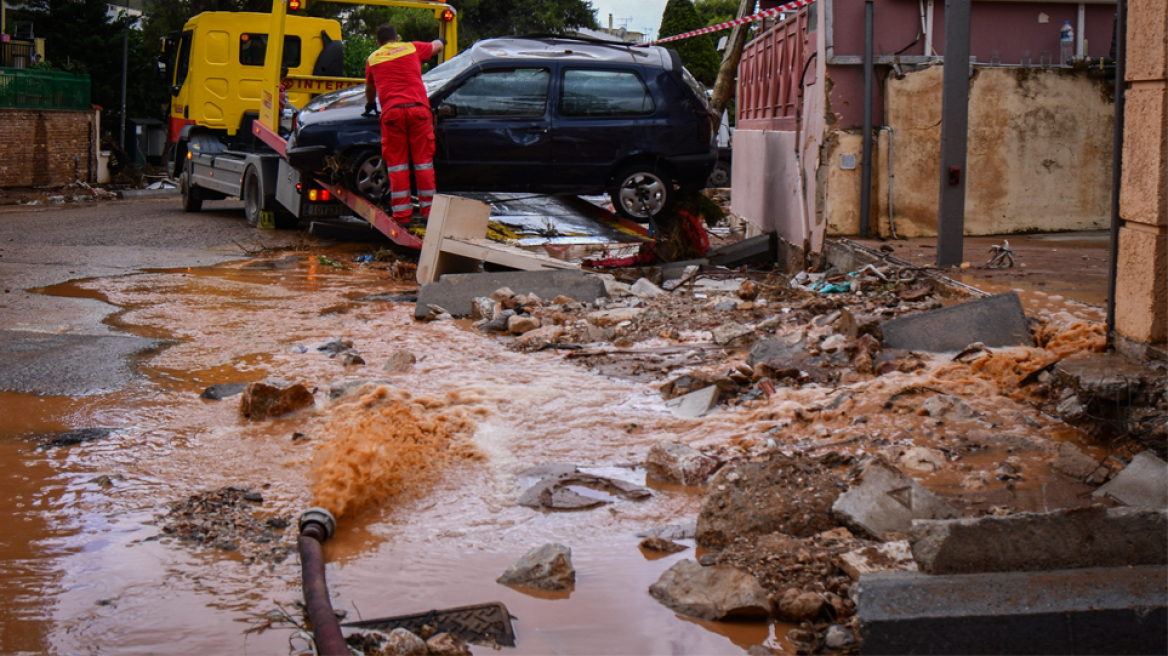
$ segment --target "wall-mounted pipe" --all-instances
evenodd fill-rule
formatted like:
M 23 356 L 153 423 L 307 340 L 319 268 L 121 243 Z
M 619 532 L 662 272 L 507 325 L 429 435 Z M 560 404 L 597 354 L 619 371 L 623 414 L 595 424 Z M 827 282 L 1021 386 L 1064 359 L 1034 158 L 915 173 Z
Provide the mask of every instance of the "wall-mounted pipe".
M 887 173 L 888 183 L 888 211 L 890 235 L 895 239 L 899 239 L 895 226 L 894 217 L 893 193 L 894 181 L 894 171 L 892 166 L 893 156 L 893 129 L 889 126 L 883 126 L 879 129 L 887 131 L 888 135 Z
M 316 652 L 324 656 L 349 656 L 349 651 L 330 601 L 325 576 L 324 561 L 321 544 L 335 533 L 335 519 L 326 509 L 316 507 L 307 509 L 300 517 L 298 542 L 302 571 L 302 583 L 307 613 L 313 629 Z
M 860 217 L 860 236 L 866 238 L 870 236 L 870 215 L 872 168 L 873 99 L 874 83 L 874 0 L 865 0 L 864 46 L 863 115 Z

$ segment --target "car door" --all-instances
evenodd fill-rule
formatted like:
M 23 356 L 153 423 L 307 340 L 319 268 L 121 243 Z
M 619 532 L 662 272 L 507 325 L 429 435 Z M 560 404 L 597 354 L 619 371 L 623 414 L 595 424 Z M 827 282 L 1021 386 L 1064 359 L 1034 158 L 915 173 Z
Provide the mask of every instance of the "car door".
M 654 151 L 654 115 L 658 108 L 637 67 L 606 67 L 571 65 L 565 64 L 560 74 L 557 103 L 553 128 L 553 143 L 554 155 L 551 170 L 567 192 L 584 188 L 603 189 L 616 162 L 631 154 Z
M 484 68 L 470 75 L 438 101 L 438 106 L 450 105 L 455 115 L 437 118 L 435 166 L 439 190 L 526 191 L 541 186 L 546 179 L 551 147 L 550 131 L 551 123 L 548 99 L 551 76 L 550 66 L 511 66 Z

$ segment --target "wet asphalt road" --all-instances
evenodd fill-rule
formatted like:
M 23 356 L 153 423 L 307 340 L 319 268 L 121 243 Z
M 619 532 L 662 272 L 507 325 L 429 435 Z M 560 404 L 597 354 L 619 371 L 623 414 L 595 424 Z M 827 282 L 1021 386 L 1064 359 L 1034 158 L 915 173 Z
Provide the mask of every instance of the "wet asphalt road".
M 37 293 L 37 289 L 77 279 L 129 275 L 148 269 L 204 266 L 245 256 L 237 244 L 255 246 L 258 239 L 271 246 L 297 240 L 295 231 L 261 231 L 249 227 L 243 219 L 242 204 L 237 201 L 207 202 L 202 213 L 182 213 L 178 197 L 159 199 L 102 202 L 62 207 L 0 207 L 0 391 L 76 396 L 117 389 L 132 375 L 128 358 L 157 346 L 158 342 L 121 333 L 104 322 L 120 308 L 89 298 L 70 298 Z

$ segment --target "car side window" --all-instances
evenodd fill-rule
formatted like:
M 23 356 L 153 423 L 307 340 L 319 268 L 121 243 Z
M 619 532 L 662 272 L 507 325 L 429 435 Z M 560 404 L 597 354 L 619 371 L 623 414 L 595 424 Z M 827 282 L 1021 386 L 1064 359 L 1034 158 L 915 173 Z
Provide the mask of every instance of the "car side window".
M 562 92 L 560 102 L 560 115 L 578 117 L 620 116 L 652 114 L 655 110 L 655 103 L 645 84 L 636 72 L 624 70 L 568 69 L 564 72 Z
M 541 68 L 520 68 L 485 70 L 471 77 L 446 98 L 443 102 L 456 106 L 458 117 L 481 116 L 498 116 L 503 117 L 526 116 L 538 117 L 545 113 L 550 79 L 550 70 Z

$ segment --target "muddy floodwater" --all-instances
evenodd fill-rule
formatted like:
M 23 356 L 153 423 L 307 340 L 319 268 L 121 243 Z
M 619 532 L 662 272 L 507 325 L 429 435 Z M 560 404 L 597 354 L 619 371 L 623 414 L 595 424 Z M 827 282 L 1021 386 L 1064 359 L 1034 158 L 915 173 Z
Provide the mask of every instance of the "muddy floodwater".
M 569 462 L 644 484 L 644 473 L 633 467 L 653 444 L 674 435 L 696 446 L 758 433 L 764 418 L 748 413 L 722 413 L 715 421 L 674 419 L 651 386 L 606 378 L 570 364 L 554 353 L 518 354 L 458 322 L 415 324 L 412 303 L 358 301 L 362 296 L 408 289 L 377 271 L 329 269 L 306 257 L 257 265 L 244 263 L 76 281 L 41 290 L 43 294 L 95 298 L 122 309 L 108 321 L 119 330 L 167 344 L 143 359 L 131 386 L 72 399 L 0 393 L 0 450 L 7 465 L 1 475 L 5 531 L 0 544 L 0 644 L 7 653 L 296 653 L 305 647 L 289 627 L 245 634 L 250 619 L 294 604 L 301 596 L 297 556 L 275 563 L 247 558 L 243 553 L 183 545 L 160 530 L 170 505 L 201 492 L 232 485 L 261 493 L 260 516 L 296 516 L 313 503 L 311 473 L 318 446 L 342 428 L 328 399 L 330 385 L 345 379 L 386 380 L 435 412 L 456 411 L 473 423 L 465 458 L 419 452 L 410 463 L 444 462 L 428 485 L 340 517 L 338 535 L 324 546 L 333 604 L 354 621 L 501 600 L 516 618 L 517 654 L 740 653 L 755 643 L 789 651 L 784 624 L 700 622 L 678 616 L 649 597 L 648 587 L 677 560 L 696 557 L 693 549 L 666 557 L 648 557 L 638 549 L 637 531 L 694 519 L 701 499 L 698 490 L 656 487 L 647 502 L 622 501 L 586 512 L 547 514 L 516 505 L 522 470 L 541 463 Z M 282 419 L 250 422 L 240 417 L 238 397 L 210 402 L 198 396 L 209 384 L 266 380 L 299 381 L 315 392 L 316 407 Z M 570 546 L 578 580 L 570 593 L 531 596 L 494 583 L 505 568 L 530 549 L 552 541 Z M 110 437 L 72 447 L 38 450 L 35 436 L 88 426 L 117 429 Z M 347 367 L 315 348 L 336 336 L 351 340 L 368 365 Z M 387 374 L 381 367 L 398 348 L 411 350 L 419 360 L 408 374 Z

